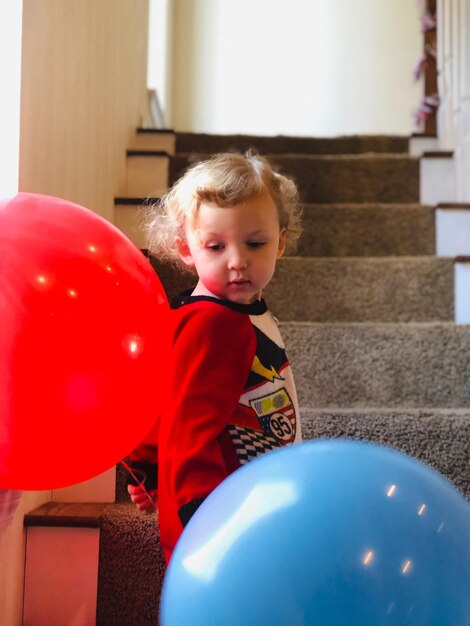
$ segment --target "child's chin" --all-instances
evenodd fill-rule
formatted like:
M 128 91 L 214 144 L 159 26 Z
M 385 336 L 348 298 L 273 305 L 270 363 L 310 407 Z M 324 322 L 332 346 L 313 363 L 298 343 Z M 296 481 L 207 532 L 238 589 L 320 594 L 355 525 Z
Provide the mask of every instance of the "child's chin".
M 226 293 L 226 299 L 233 303 L 240 304 L 251 304 L 259 299 L 259 293 L 248 292 L 247 290 L 233 290 L 231 289 L 227 295 Z

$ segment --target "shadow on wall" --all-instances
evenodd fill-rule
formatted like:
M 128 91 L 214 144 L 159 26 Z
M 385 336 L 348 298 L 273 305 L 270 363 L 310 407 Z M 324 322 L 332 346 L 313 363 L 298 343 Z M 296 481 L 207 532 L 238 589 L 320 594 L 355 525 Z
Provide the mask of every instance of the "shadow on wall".
M 22 492 L 15 490 L 0 490 L 0 530 L 4 529 L 11 523 L 22 496 Z

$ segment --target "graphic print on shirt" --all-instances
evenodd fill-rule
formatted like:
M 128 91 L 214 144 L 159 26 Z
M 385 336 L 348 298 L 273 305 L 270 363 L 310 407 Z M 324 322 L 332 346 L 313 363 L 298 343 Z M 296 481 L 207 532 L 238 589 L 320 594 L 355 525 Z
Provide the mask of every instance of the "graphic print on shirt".
M 254 325 L 257 343 L 256 352 L 244 392 L 240 399 L 240 404 L 250 408 L 253 417 L 252 426 L 237 424 L 229 424 L 229 434 L 241 465 L 266 452 L 294 442 L 296 434 L 296 413 L 294 404 L 288 392 L 285 375 L 290 370 L 285 350 Z
M 250 400 L 250 405 L 255 411 L 265 434 L 272 436 L 283 444 L 292 443 L 295 437 L 296 416 L 293 404 L 285 388 L 282 388 L 262 397 Z

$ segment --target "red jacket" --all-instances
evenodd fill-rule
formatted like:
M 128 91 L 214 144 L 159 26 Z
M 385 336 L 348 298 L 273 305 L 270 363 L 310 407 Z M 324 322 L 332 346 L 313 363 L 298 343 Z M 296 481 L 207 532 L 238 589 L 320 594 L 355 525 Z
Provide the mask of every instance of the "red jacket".
M 161 418 L 147 439 L 132 456 L 147 460 L 155 456 L 156 439 L 158 439 L 158 500 L 160 537 L 167 562 L 185 525 L 204 499 L 231 473 L 248 461 L 268 451 L 299 440 L 301 436 L 296 393 L 291 371 L 277 326 L 264 301 L 248 305 L 240 305 L 203 296 L 183 296 L 170 315 L 170 358 L 165 397 Z

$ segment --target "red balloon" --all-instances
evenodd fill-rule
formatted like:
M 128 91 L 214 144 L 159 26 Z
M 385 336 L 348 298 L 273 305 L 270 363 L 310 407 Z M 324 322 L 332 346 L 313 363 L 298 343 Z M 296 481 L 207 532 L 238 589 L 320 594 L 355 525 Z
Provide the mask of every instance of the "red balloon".
M 165 361 L 165 325 L 168 303 L 159 279 L 142 252 L 116 228 L 89 210 L 68 201 L 43 195 L 20 193 L 14 198 L 0 203 L 0 488 L 34 490 L 59 488 L 89 479 L 114 465 L 143 439 L 156 419 L 162 387 L 160 363 Z

